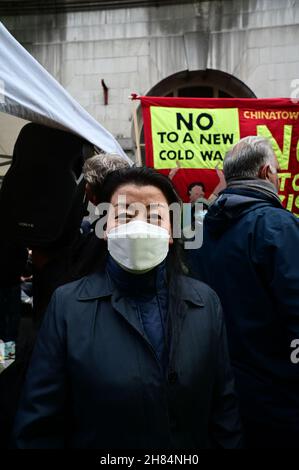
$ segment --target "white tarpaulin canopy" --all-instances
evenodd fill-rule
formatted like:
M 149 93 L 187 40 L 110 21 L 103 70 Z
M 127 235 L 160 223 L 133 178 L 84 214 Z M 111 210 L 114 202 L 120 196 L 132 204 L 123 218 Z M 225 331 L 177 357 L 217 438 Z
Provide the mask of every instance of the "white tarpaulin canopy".
M 71 96 L 15 39 L 0 22 L 0 111 L 37 123 L 70 131 L 82 137 L 91 143 L 107 152 L 116 153 L 131 161 L 113 136 L 103 127 L 79 104 Z

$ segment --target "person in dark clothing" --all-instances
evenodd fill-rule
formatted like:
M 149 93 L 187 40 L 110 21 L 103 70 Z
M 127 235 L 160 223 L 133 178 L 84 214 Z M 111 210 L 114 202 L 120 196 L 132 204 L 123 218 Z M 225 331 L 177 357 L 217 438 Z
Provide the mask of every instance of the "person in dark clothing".
M 19 244 L 6 239 L 0 236 L 0 244 L 2 249 L 1 253 L 0 274 L 0 340 L 7 344 L 16 344 L 15 355 L 16 360 L 22 353 L 22 349 L 17 341 L 22 311 L 21 296 L 21 277 L 25 270 L 28 254 L 26 249 Z M 11 372 L 14 368 L 15 360 L 7 367 L 2 369 L 0 364 L 0 448 L 9 446 L 10 434 L 6 431 L 12 427 L 12 410 L 13 406 L 12 402 L 17 403 L 14 399 L 14 395 L 17 384 L 10 388 L 7 383 L 10 381 Z
M 25 268 L 27 260 L 27 250 L 19 244 L 0 238 L 1 248 L 0 281 L 0 339 L 5 342 L 16 341 L 21 313 L 21 292 L 20 288 L 21 280 L 21 276 Z
M 204 220 L 203 246 L 188 260 L 194 275 L 210 285 L 219 295 L 223 307 L 228 333 L 229 348 L 236 379 L 236 386 L 240 401 L 240 410 L 248 446 L 264 448 L 297 447 L 299 431 L 299 365 L 291 362 L 291 342 L 299 337 L 299 220 L 282 207 L 278 194 L 278 162 L 268 141 L 260 137 L 247 137 L 234 146 L 224 159 L 224 172 L 227 182 L 227 188 L 210 208 Z
M 78 221 L 77 227 L 65 221 L 66 229 L 58 240 L 46 247 L 38 246 L 33 247 L 30 275 L 33 274 L 34 282 L 30 289 L 34 299 L 34 311 L 32 315 L 32 306 L 27 306 L 26 313 L 30 312 L 26 321 L 19 332 L 16 348 L 16 360 L 0 374 L 0 448 L 6 448 L 10 445 L 12 429 L 21 390 L 40 326 L 52 295 L 56 288 L 66 283 L 84 276 L 90 269 L 95 260 L 94 254 L 102 249 L 100 241 L 93 232 L 93 225 L 90 231 L 81 232 L 79 225 L 81 218 L 78 213 L 83 215 L 83 202 L 74 206 L 72 217 Z M 20 265 L 26 265 L 27 250 L 7 241 L 7 236 L 2 242 L 3 252 L 0 273 L 0 339 L 5 339 L 4 330 L 11 329 L 14 325 L 13 333 L 16 337 L 21 305 L 20 275 L 25 273 L 21 269 Z M 86 160 L 83 168 L 84 178 L 80 184 L 84 187 L 88 185 L 86 192 L 90 199 L 95 202 L 92 191 L 97 181 L 97 191 L 108 172 L 120 167 L 127 167 L 128 163 L 121 157 L 113 154 L 102 153 Z M 82 169 L 79 165 L 76 171 L 78 176 Z M 23 146 L 19 145 L 16 150 L 23 151 Z M 27 154 L 32 154 L 31 147 Z M 27 157 L 23 153 L 20 157 Z M 51 226 L 51 217 L 48 222 Z M 63 199 L 67 195 L 63 193 Z M 23 305 L 23 316 L 25 310 Z
M 81 279 L 58 288 L 52 298 L 42 326 L 33 355 L 15 424 L 15 443 L 18 448 L 158 448 L 162 449 L 189 448 L 195 449 L 211 447 L 234 448 L 240 446 L 241 438 L 239 417 L 228 353 L 220 303 L 215 293 L 207 286 L 182 274 L 177 239 L 172 238 L 172 223 L 168 205 L 178 201 L 171 183 L 166 177 L 150 169 L 130 168 L 112 172 L 106 178 L 101 191 L 101 201 L 110 203 L 102 242 L 102 250 L 94 254 L 97 264 L 96 270 Z
M 1 244 L 3 251 L 0 269 L 0 338 L 6 341 L 17 336 L 16 346 L 16 359 L 0 375 L 0 448 L 8 448 L 20 393 L 40 325 L 53 292 L 59 286 L 85 274 L 88 262 L 93 256 L 92 252 L 98 241 L 95 236 L 91 241 L 88 233 L 81 233 L 80 228 L 82 218 L 86 210 L 85 182 L 82 177 L 82 165 L 87 157 L 94 154 L 93 147 L 79 137 L 67 132 L 33 123 L 29 123 L 22 128 L 15 144 L 12 164 L 4 179 L 0 194 L 0 213 L 4 223 L 1 233 Z M 20 268 L 15 269 L 16 260 L 20 264 L 20 251 L 27 253 L 26 247 L 32 248 L 32 305 L 22 303 L 22 321 L 17 335 L 21 310 L 21 296 L 24 301 L 25 294 L 20 289 Z

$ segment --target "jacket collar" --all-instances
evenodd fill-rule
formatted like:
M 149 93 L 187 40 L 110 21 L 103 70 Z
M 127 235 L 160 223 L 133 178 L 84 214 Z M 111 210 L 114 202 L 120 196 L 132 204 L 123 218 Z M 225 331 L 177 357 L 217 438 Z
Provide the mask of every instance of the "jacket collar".
M 83 278 L 82 283 L 78 291 L 77 295 L 77 299 L 81 301 L 88 300 L 92 300 L 104 297 L 111 296 L 114 290 L 112 284 L 108 275 L 105 271 L 98 271 Z
M 182 299 L 193 304 L 197 306 L 203 307 L 204 305 L 204 301 L 200 292 L 200 283 L 196 279 L 182 275 L 182 276 L 179 277 L 179 280 L 181 288 L 181 293 Z
M 108 275 L 105 271 L 99 271 L 85 277 L 77 293 L 77 299 L 81 301 L 92 300 L 109 296 L 111 296 L 115 289 Z M 192 278 L 184 276 L 180 276 L 179 279 L 181 290 L 182 299 L 200 307 L 204 307 L 204 302 L 200 292 L 198 281 Z

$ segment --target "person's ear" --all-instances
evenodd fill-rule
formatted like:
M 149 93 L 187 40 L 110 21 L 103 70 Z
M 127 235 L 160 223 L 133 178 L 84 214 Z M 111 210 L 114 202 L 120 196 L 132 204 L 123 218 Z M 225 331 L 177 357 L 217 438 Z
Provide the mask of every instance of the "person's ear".
M 95 196 L 89 183 L 86 183 L 85 190 L 87 196 L 89 201 L 96 206 L 98 205 L 98 201 L 96 196 Z
M 268 176 L 271 171 L 269 165 L 265 165 L 260 168 L 258 175 L 259 178 L 265 180 L 269 179 Z

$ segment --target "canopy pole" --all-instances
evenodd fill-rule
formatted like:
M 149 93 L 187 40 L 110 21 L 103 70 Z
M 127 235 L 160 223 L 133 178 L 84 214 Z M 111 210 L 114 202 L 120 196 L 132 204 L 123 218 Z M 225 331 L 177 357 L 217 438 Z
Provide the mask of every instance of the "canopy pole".
M 140 136 L 138 123 L 137 114 L 135 103 L 135 100 L 138 99 L 138 95 L 134 93 L 132 93 L 129 97 L 129 98 L 132 102 L 132 112 L 134 127 L 135 134 L 136 152 L 136 162 L 138 167 L 142 167 L 142 161 L 140 145 Z

